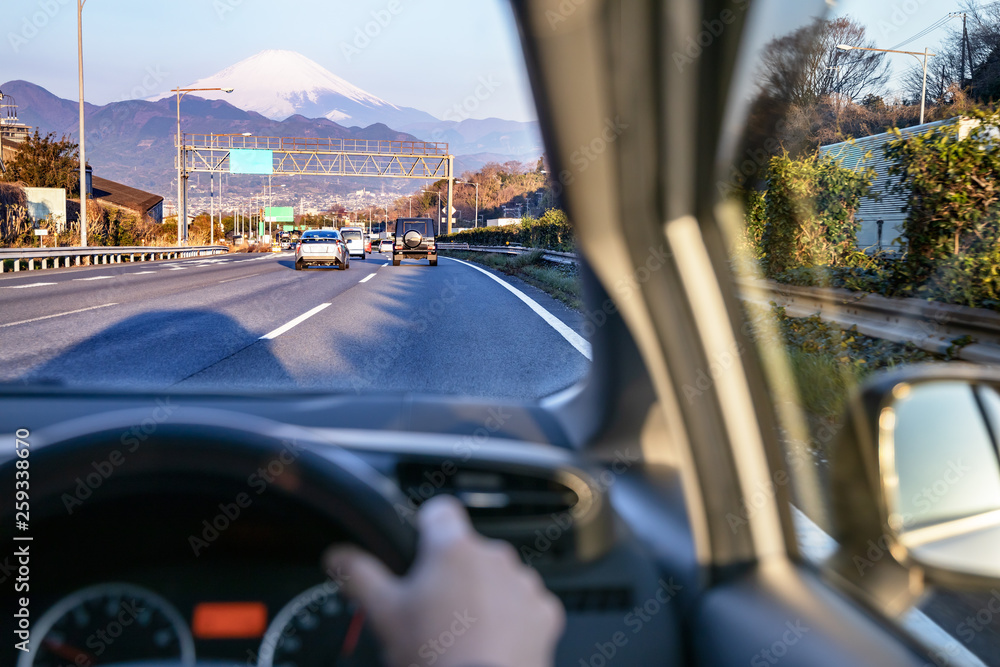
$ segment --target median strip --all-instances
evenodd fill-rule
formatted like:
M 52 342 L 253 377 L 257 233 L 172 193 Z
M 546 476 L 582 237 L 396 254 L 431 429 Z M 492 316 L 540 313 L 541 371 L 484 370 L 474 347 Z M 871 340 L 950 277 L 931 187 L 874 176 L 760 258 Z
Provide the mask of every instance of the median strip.
M 118 305 L 117 303 L 110 303 L 102 305 L 90 307 L 46 316 L 10 323 L 0 325 L 0 328 L 4 328 L 24 324 L 45 320 L 68 315 L 94 310 L 108 307 Z
M 331 305 L 331 303 L 324 303 L 296 318 L 275 330 L 263 336 L 258 340 L 271 340 L 283 334 Z
M 454 261 L 474 269 L 482 273 L 498 283 L 527 305 L 576 349 L 589 360 L 592 360 L 592 348 L 589 342 L 527 295 L 505 281 L 471 263 L 458 259 L 447 257 L 450 261 Z

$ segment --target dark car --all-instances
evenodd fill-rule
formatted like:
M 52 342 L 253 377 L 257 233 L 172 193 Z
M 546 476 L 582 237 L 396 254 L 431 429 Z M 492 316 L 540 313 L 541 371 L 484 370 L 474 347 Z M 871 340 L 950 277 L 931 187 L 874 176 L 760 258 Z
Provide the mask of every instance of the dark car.
M 434 221 L 429 218 L 397 218 L 392 253 L 392 260 L 393 266 L 399 266 L 402 259 L 428 259 L 431 266 L 438 266 L 438 260 L 437 251 L 434 236 Z

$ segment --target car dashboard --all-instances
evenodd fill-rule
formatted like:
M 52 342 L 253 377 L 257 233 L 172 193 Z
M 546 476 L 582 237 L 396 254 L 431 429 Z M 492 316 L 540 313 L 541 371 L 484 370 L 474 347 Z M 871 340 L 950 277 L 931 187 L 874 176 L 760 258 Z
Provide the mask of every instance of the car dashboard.
M 200 474 L 168 475 L 131 484 L 102 473 L 100 460 L 46 512 L 32 516 L 30 588 L 34 652 L 23 653 L 6 648 L 3 663 L 25 667 L 49 667 L 147 663 L 248 666 L 379 665 L 379 646 L 363 613 L 338 594 L 338 574 L 321 569 L 321 554 L 333 543 L 359 541 L 349 528 L 301 499 L 295 485 L 222 477 L 208 465 Z M 296 410 L 270 402 L 234 399 L 217 407 L 239 419 L 243 409 L 278 420 L 291 414 L 332 451 L 347 451 L 387 477 L 401 492 L 400 515 L 416 510 L 423 501 L 440 493 L 453 494 L 465 504 L 478 531 L 510 542 L 564 603 L 568 622 L 558 650 L 558 665 L 597 664 L 617 656 L 621 664 L 670 664 L 679 649 L 676 586 L 655 567 L 654 561 L 614 512 L 608 491 L 632 454 L 627 451 L 609 465 L 583 465 L 565 449 L 536 441 L 552 425 L 516 406 L 483 406 L 480 414 L 453 405 L 440 408 L 462 426 L 459 433 L 436 433 L 416 425 L 429 410 L 412 411 L 405 430 L 359 428 L 347 418 L 337 420 L 338 409 L 356 419 L 368 409 L 295 399 Z M 102 398 L 93 396 L 61 397 L 62 419 L 84 423 L 100 412 Z M 0 397 L 1 404 L 31 424 L 31 413 L 53 399 L 39 398 L 21 413 L 15 406 L 25 398 Z M 478 434 L 468 424 L 485 424 L 498 409 L 507 416 L 506 426 Z M 136 396 L 112 401 L 115 407 L 147 399 Z M 519 431 L 536 435 L 534 443 L 513 437 Z M 316 410 L 325 414 L 321 425 L 308 423 Z M 384 404 L 371 408 L 370 414 L 387 415 Z M 341 420 L 350 428 L 328 426 Z M 170 399 L 183 406 L 184 397 Z

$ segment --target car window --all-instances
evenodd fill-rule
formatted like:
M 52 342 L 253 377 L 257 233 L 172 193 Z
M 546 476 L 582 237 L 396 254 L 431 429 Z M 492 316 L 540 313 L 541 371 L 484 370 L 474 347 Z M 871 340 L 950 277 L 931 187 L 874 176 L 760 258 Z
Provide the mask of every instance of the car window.
M 433 235 L 433 224 L 420 221 L 407 221 L 403 223 L 401 234 L 411 231 L 415 231 L 424 236 Z
M 341 237 L 348 241 L 362 241 L 362 233 L 359 231 L 352 231 L 350 230 L 341 232 Z
M 831 496 L 831 462 L 846 424 L 845 405 L 852 391 L 875 372 L 931 361 L 981 363 L 987 358 L 959 322 L 995 318 L 1000 305 L 996 274 L 1000 211 L 990 194 L 1000 161 L 996 99 L 1000 70 L 992 66 L 1000 27 L 998 3 L 973 1 L 899 4 L 848 0 L 832 5 L 829 15 L 817 16 L 805 3 L 770 2 L 755 16 L 728 113 L 738 131 L 727 137 L 734 160 L 726 164 L 715 185 L 720 201 L 742 212 L 738 233 L 731 239 L 733 276 L 750 325 L 743 330 L 748 350 L 757 350 L 767 372 L 789 473 L 774 484 L 791 484 L 801 550 L 821 563 L 830 552 L 814 545 L 830 541 L 830 517 L 836 498 Z M 927 598 L 920 610 L 952 637 L 951 642 L 996 665 L 1000 640 L 1000 615 L 969 622 L 991 603 L 987 594 L 941 592 Z M 950 512 L 962 492 L 961 475 L 952 470 L 922 471 L 922 488 L 906 488 L 907 522 Z M 858 555 L 859 568 L 885 550 L 877 545 Z

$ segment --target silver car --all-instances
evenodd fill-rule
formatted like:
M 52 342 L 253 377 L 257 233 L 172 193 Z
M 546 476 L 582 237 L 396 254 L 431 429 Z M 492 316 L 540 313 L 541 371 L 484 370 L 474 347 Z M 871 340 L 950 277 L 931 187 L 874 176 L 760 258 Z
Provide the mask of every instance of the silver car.
M 332 265 L 344 270 L 349 268 L 350 256 L 346 244 L 337 231 L 333 230 L 311 230 L 303 232 L 296 249 L 294 268 L 299 271 L 310 265 Z

